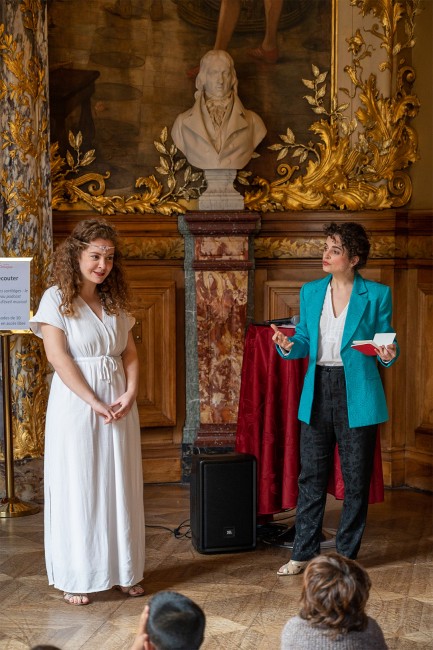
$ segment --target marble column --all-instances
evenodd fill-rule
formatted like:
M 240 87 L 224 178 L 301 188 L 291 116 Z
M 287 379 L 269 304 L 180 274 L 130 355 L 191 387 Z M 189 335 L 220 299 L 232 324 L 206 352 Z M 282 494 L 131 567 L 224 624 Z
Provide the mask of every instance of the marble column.
M 0 1 L 0 77 L 2 81 L 2 110 L 0 114 L 0 130 L 2 137 L 0 187 L 0 212 L 2 216 L 0 234 L 0 257 L 31 257 L 31 309 L 35 311 L 48 280 L 52 255 L 52 246 L 48 87 L 48 52 L 46 0 L 37 3 L 20 0 Z M 26 500 L 42 500 L 44 431 L 45 411 L 48 395 L 48 368 L 40 341 L 30 334 L 12 335 L 10 344 L 13 441 L 16 497 Z M 5 492 L 4 464 L 0 462 L 0 497 Z
M 186 343 L 186 388 L 187 411 L 183 442 L 183 461 L 184 477 L 188 472 L 188 457 L 195 446 L 202 451 L 225 451 L 234 449 L 237 420 L 243 352 L 246 325 L 253 319 L 253 275 L 254 271 L 253 236 L 261 226 L 259 214 L 245 211 L 201 211 L 188 213 L 180 218 L 179 228 L 185 239 Z

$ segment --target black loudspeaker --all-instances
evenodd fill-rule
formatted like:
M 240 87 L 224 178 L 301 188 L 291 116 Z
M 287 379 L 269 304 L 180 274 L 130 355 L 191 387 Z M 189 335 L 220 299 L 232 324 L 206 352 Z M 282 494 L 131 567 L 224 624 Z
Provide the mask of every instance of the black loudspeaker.
M 193 455 L 192 462 L 190 492 L 190 516 L 192 540 L 193 545 L 198 552 L 206 554 L 253 550 L 256 546 L 256 460 L 254 456 L 247 454 L 228 453 L 219 455 Z

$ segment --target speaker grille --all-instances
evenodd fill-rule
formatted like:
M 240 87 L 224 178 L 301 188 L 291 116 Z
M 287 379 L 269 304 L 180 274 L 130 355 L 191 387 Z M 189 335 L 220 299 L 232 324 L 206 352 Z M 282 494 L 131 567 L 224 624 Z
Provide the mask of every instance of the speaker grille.
M 193 545 L 199 552 L 206 553 L 228 552 L 238 550 L 253 550 L 256 544 L 256 462 L 255 457 L 247 454 L 224 454 L 222 455 L 199 455 L 193 457 L 191 477 L 191 528 Z

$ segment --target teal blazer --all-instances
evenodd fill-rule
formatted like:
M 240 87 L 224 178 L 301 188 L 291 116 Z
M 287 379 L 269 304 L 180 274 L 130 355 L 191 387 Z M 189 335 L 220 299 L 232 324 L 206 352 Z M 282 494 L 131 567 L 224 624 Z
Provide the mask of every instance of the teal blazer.
M 393 332 L 391 325 L 392 301 L 390 288 L 382 284 L 364 279 L 359 273 L 355 273 L 354 283 L 348 307 L 340 352 L 345 373 L 349 427 L 359 427 L 380 423 L 389 419 L 384 390 L 378 369 L 377 360 L 385 367 L 392 365 L 399 355 L 398 344 L 396 357 L 388 364 L 383 363 L 379 357 L 368 356 L 351 348 L 352 340 L 368 340 L 373 338 L 376 333 Z M 314 392 L 315 375 L 319 340 L 319 327 L 321 314 L 327 288 L 332 276 L 307 283 L 300 290 L 300 321 L 297 326 L 295 335 L 288 340 L 295 342 L 290 352 L 286 353 L 277 345 L 278 354 L 287 359 L 295 359 L 310 356 L 299 405 L 298 417 L 302 422 L 310 423 Z

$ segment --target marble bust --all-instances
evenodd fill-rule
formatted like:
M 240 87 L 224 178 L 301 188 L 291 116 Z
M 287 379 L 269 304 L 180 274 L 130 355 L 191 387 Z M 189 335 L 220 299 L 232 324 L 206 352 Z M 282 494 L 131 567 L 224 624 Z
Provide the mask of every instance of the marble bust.
M 171 135 L 174 143 L 184 154 L 191 165 L 204 170 L 239 170 L 245 167 L 251 158 L 256 147 L 266 135 L 266 128 L 261 118 L 255 113 L 245 108 L 238 97 L 237 88 L 238 83 L 233 60 L 227 52 L 222 50 L 210 50 L 202 57 L 196 83 L 195 103 L 190 109 L 177 116 L 172 128 Z

